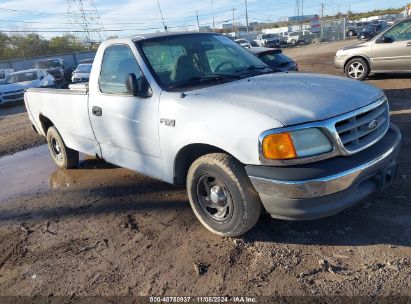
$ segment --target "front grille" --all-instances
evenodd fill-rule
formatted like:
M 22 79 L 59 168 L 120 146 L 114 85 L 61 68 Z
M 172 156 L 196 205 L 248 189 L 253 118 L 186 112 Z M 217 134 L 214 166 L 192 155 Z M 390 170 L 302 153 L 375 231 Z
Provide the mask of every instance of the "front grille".
M 9 94 L 18 93 L 22 93 L 25 91 L 23 90 L 19 89 L 21 90 L 9 91 L 5 93 L 2 94 Z
M 364 148 L 379 140 L 386 132 L 389 126 L 389 113 L 388 102 L 386 101 L 375 108 L 341 121 L 337 122 L 335 126 L 338 134 L 343 145 L 346 150 L 351 153 L 358 151 Z

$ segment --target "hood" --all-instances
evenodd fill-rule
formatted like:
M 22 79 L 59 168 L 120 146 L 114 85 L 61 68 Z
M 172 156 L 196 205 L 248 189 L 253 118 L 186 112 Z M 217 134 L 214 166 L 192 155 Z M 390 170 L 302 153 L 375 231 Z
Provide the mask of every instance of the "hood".
M 351 45 L 347 46 L 341 49 L 342 50 L 347 50 L 356 49 L 364 47 L 368 47 L 370 45 L 370 41 L 366 41 L 358 43 Z
M 210 98 L 222 103 L 228 103 L 240 107 L 249 109 L 269 116 L 281 122 L 286 126 L 328 119 L 360 108 L 376 101 L 383 96 L 383 92 L 375 87 L 361 82 L 340 77 L 326 75 L 295 73 L 278 73 L 253 77 L 223 84 L 212 87 L 204 88 L 188 92 L 189 95 L 194 95 L 200 98 Z
M 25 82 L 16 83 L 8 84 L 4 84 L 0 86 L 0 93 L 5 93 L 13 91 L 24 90 L 22 89 L 30 88 L 33 82 L 34 81 L 27 81 Z

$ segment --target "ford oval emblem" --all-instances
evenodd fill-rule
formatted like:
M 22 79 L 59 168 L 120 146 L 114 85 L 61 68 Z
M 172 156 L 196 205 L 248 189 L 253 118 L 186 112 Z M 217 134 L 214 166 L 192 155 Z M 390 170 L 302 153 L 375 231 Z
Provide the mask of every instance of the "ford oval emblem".
M 373 120 L 369 122 L 368 127 L 369 130 L 375 129 L 378 125 L 378 121 L 377 119 L 373 119 Z

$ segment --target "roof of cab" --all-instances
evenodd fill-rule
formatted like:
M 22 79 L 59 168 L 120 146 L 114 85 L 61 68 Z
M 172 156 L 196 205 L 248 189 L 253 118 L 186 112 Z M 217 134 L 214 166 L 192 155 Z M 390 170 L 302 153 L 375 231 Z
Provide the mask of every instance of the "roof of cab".
M 150 39 L 164 37 L 169 37 L 185 35 L 202 35 L 200 34 L 209 35 L 211 34 L 216 35 L 221 35 L 221 34 L 213 32 L 170 32 L 166 33 L 162 32 L 160 33 L 155 33 L 139 35 L 135 35 L 126 37 L 118 38 L 114 38 L 107 40 L 108 42 L 112 43 L 118 41 L 124 41 L 124 39 L 130 39 L 136 42 L 136 41 L 140 41 Z

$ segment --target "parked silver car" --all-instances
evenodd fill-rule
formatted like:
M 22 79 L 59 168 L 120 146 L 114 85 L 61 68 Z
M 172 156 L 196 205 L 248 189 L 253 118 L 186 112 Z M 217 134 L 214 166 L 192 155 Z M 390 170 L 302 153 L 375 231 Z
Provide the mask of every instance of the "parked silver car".
M 73 72 L 71 80 L 73 81 L 71 82 L 88 82 L 92 66 L 92 64 L 90 63 L 82 63 L 77 66 L 77 67 Z
M 24 93 L 25 89 L 31 88 L 50 87 L 55 85 L 55 78 L 45 70 L 41 69 L 30 69 L 12 73 L 7 76 L 3 83 L 0 87 L 0 106 L 7 103 L 22 102 L 24 98 Z
M 397 23 L 367 42 L 351 45 L 337 51 L 335 59 L 335 67 L 343 71 L 347 77 L 359 80 L 363 80 L 371 73 L 407 72 L 411 73 L 411 17 Z

